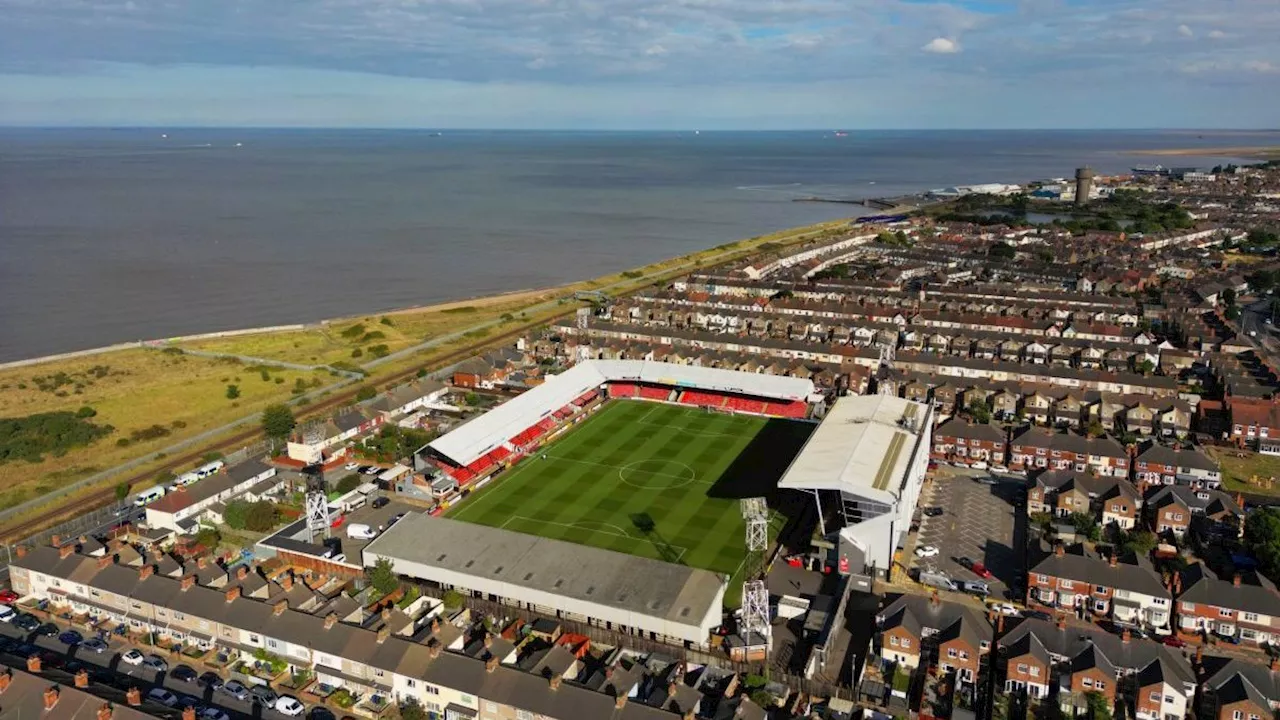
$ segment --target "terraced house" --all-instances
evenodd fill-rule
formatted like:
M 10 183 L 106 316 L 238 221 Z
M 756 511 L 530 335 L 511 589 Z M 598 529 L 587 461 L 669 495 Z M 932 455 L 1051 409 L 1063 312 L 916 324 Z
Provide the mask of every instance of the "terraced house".
M 1200 697 L 1197 707 L 1197 717 L 1206 720 L 1271 720 L 1280 708 L 1280 660 L 1273 657 L 1268 665 L 1232 658 L 1217 656 L 1208 656 L 1203 658 L 1200 668 Z
M 1002 429 L 987 423 L 972 423 L 953 417 L 938 426 L 934 432 L 931 459 L 938 461 L 953 461 L 967 463 L 978 461 L 986 462 L 990 464 L 1003 464 L 1005 460 L 1005 435 Z
M 1258 645 L 1271 644 L 1280 637 L 1280 596 L 1274 584 L 1258 573 L 1235 574 L 1229 579 L 1219 578 L 1200 562 L 1186 568 L 1175 579 L 1177 596 L 1177 627 L 1179 631 L 1235 639 L 1242 643 Z
M 1114 555 L 1107 558 L 1087 555 L 1082 547 L 1074 546 L 1070 552 L 1060 544 L 1050 552 L 1039 551 L 1039 560 L 1032 559 L 1027 576 L 1027 602 L 1072 612 L 1082 617 L 1110 618 L 1120 623 L 1139 625 L 1156 630 L 1167 630 L 1171 624 L 1172 598 L 1148 560 L 1141 556 L 1128 555 L 1122 560 Z
M 1036 427 L 1029 427 L 1016 435 L 1010 444 L 1010 468 L 1030 472 L 1047 469 L 1080 472 L 1091 472 L 1104 476 L 1128 477 L 1130 458 L 1122 445 L 1111 438 L 1090 438 L 1072 433 L 1060 433 Z
M 1134 480 L 1140 484 L 1163 485 L 1183 484 L 1195 488 L 1219 489 L 1221 483 L 1220 465 L 1200 451 L 1192 449 L 1176 449 L 1153 442 L 1145 445 L 1134 461 Z
M 1169 534 L 1180 538 L 1191 532 L 1204 539 L 1216 537 L 1238 537 L 1243 533 L 1244 513 L 1237 501 L 1221 490 L 1197 489 L 1181 485 L 1149 487 L 1143 499 L 1145 511 L 1150 519 L 1150 528 L 1158 534 Z
M 1049 513 L 1058 517 L 1068 517 L 1076 513 L 1091 515 L 1102 527 L 1115 526 L 1126 531 L 1132 529 L 1138 521 L 1141 504 L 1140 496 L 1128 480 L 1115 477 L 1103 477 L 1063 470 L 1051 470 L 1040 474 L 1033 485 L 1028 489 L 1026 509 L 1028 514 Z

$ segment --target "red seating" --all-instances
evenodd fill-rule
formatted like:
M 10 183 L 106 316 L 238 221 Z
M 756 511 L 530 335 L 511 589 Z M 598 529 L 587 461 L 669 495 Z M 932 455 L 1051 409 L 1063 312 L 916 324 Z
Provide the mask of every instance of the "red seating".
M 612 397 L 635 397 L 639 390 L 638 386 L 632 383 L 615 382 L 609 384 L 609 392 Z
M 671 388 L 667 387 L 647 386 L 641 386 L 639 389 L 639 397 L 646 399 L 664 401 L 670 398 Z
M 788 402 L 774 402 L 768 404 L 768 413 L 782 417 L 799 418 L 803 418 L 807 417 L 809 408 L 807 403 L 800 401 L 790 401 Z
M 683 404 L 698 406 L 720 407 L 726 402 L 727 396 L 716 393 L 711 393 L 692 390 L 685 390 L 682 394 L 680 401 Z
M 737 412 L 742 412 L 758 414 L 763 414 L 768 403 L 758 400 L 735 397 L 729 397 L 725 405 L 726 408 Z
M 581 407 L 589 403 L 597 398 L 600 393 L 596 390 L 591 390 L 574 400 L 573 405 Z

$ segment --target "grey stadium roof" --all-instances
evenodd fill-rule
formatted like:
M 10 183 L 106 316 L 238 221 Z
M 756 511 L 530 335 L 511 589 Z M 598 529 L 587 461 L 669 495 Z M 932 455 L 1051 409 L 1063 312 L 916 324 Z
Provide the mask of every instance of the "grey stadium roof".
M 383 557 L 391 560 L 400 574 L 538 604 L 676 637 L 693 634 L 702 634 L 688 639 L 704 642 L 706 632 L 719 623 L 725 583 L 718 573 L 567 542 L 412 512 L 386 530 L 364 549 L 363 563 L 370 567 Z

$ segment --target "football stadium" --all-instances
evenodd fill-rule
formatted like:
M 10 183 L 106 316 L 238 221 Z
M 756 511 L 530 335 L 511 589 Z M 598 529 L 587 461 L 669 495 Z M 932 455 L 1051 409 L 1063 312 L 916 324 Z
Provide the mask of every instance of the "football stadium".
M 810 522 L 838 541 L 839 555 L 828 570 L 854 574 L 884 572 L 909 524 L 927 464 L 931 407 L 888 396 L 843 397 L 827 407 L 809 380 L 649 361 L 586 360 L 427 444 L 418 454 L 419 467 L 455 489 L 431 513 L 412 513 L 389 527 L 362 551 L 366 567 L 388 559 L 397 573 L 486 600 L 669 643 L 703 647 L 739 600 L 744 578 L 759 571 L 759 556 L 749 557 L 740 500 L 764 496 L 771 504 L 772 541 L 785 524 L 808 544 Z M 788 505 L 790 520 L 777 513 L 781 501 L 796 500 Z

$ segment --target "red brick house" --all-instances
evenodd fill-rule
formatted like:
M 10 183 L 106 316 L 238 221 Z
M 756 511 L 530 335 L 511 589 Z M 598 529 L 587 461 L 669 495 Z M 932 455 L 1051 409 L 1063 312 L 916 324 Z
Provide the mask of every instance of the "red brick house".
M 1280 439 L 1280 406 L 1273 400 L 1229 396 L 1226 400 L 1226 410 L 1230 419 L 1230 439 L 1242 447 L 1258 448 L 1262 441 Z
M 933 444 L 930 456 L 934 461 L 947 462 L 970 463 L 976 461 L 982 461 L 991 464 L 1004 464 L 1006 449 L 1005 435 L 1003 430 L 990 424 L 972 423 L 953 417 L 938 426 L 933 432 Z
M 1231 579 L 1222 579 L 1212 573 L 1200 562 L 1187 567 L 1175 578 L 1177 597 L 1177 627 L 1179 631 L 1231 638 L 1245 644 L 1260 645 L 1273 643 L 1280 635 L 1280 597 L 1274 584 L 1258 573 L 1250 573 L 1247 577 L 1236 573 Z
M 1010 444 L 1010 468 L 1030 473 L 1045 469 L 1092 472 L 1098 475 L 1128 477 L 1130 464 L 1128 453 L 1120 443 L 1110 438 L 1089 438 L 1073 433 L 1058 433 L 1051 430 L 1029 427 L 1014 437 Z
M 1269 665 L 1220 656 L 1205 656 L 1201 663 L 1200 697 L 1196 716 L 1202 720 L 1271 720 L 1280 706 L 1280 660 L 1273 658 Z
M 980 659 L 990 648 L 993 632 L 992 625 L 980 612 L 966 605 L 941 601 L 936 595 L 929 597 L 905 594 L 891 599 L 877 615 L 878 652 L 882 660 L 911 668 L 936 666 L 942 673 L 954 673 L 959 686 L 971 691 L 978 677 Z
M 1144 506 L 1150 518 L 1150 529 L 1158 534 L 1171 534 L 1176 537 L 1183 537 L 1193 529 L 1202 537 L 1239 537 L 1243 532 L 1244 513 L 1237 501 L 1222 491 L 1203 488 L 1197 489 L 1181 485 L 1149 487 L 1144 498 Z

